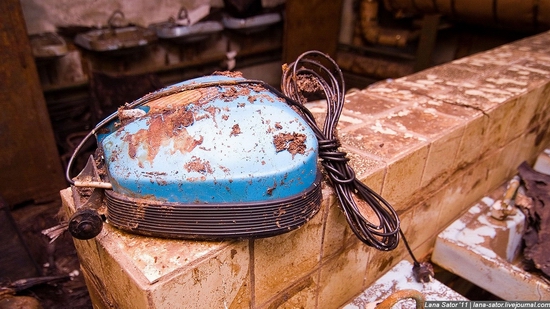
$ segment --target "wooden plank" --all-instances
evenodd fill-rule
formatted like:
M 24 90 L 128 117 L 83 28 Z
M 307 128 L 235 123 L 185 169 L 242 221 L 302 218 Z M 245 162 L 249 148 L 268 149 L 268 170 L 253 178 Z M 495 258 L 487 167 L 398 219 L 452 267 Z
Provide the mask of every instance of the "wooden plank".
M 65 186 L 60 160 L 56 148 L 52 129 L 31 49 L 19 0 L 5 0 L 0 2 L 0 54 L 0 119 L 0 194 L 11 205 L 30 200 L 42 200 L 52 196 Z

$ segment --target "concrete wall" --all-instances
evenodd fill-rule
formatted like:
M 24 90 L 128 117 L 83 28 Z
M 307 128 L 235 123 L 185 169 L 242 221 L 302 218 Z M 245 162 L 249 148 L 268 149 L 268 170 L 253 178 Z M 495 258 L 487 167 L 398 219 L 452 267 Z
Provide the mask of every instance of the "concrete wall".
M 550 32 L 548 32 L 395 80 L 377 83 L 368 88 L 348 94 L 338 129 L 340 139 L 360 179 L 391 202 L 400 215 L 402 227 L 417 257 L 427 256 L 433 246 L 437 234 L 480 198 L 510 178 L 524 159 L 531 163 L 550 142 Z M 402 244 L 392 252 L 381 252 L 366 246 L 357 240 L 349 228 L 329 185 L 323 184 L 324 201 L 320 213 L 300 229 L 272 238 L 230 242 L 200 242 L 165 240 L 129 235 L 107 225 L 97 239 L 75 242 L 92 297 L 98 308 L 169 308 L 180 307 L 231 308 L 337 308 L 350 300 L 407 255 Z M 62 194 L 65 207 L 71 209 L 72 199 L 67 189 Z M 324 106 L 317 102 L 310 107 L 313 112 L 321 116 Z

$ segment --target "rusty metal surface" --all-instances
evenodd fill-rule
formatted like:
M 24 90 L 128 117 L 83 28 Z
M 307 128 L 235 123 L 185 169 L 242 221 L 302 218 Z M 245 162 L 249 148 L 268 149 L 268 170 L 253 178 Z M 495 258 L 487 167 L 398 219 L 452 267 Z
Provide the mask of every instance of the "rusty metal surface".
M 224 26 L 218 21 L 207 21 L 201 22 L 191 25 L 183 26 L 169 21 L 169 22 L 158 24 L 153 27 L 156 33 L 159 38 L 171 40 L 177 43 L 190 43 L 205 40 L 222 31 Z
M 524 270 L 524 265 L 518 257 L 521 250 L 521 242 L 525 226 L 525 215 L 520 211 L 508 216 L 505 220 L 498 220 L 491 217 L 491 206 L 495 203 L 495 199 L 501 198 L 505 190 L 505 185 L 484 197 L 457 220 L 438 235 L 431 259 L 434 263 L 467 280 L 493 294 L 505 300 L 536 300 L 547 299 L 550 295 L 550 287 L 545 279 L 537 274 Z
M 550 278 L 550 182 L 550 176 L 534 171 L 527 163 L 523 163 L 518 170 L 526 188 L 526 195 L 530 197 L 533 201 L 533 207 L 527 210 L 527 228 L 523 239 L 525 243 L 524 258 L 528 262 L 531 270 L 542 272 L 546 278 Z
M 425 299 L 424 295 L 420 292 L 416 290 L 412 289 L 406 289 L 400 290 L 395 292 L 388 297 L 376 306 L 376 309 L 390 309 L 396 304 L 400 301 L 407 299 L 414 299 L 416 304 L 416 309 L 424 309 L 425 305 Z
M 56 33 L 52 32 L 47 32 L 45 33 L 37 34 L 29 36 L 31 44 L 34 57 L 41 59 L 49 59 L 59 57 L 66 55 L 69 51 L 66 43 L 64 39 Z
M 284 23 L 285 35 L 283 39 L 283 63 L 290 63 L 296 59 L 300 54 L 308 50 L 318 50 L 333 56 L 336 54 L 341 17 L 340 11 L 342 6 L 342 0 L 334 1 L 311 1 L 287 0 L 285 4 L 285 14 Z M 304 22 L 304 20 L 315 20 L 315 22 Z
M 515 0 L 484 0 L 480 1 L 462 0 L 443 0 L 431 1 L 423 0 L 419 1 L 399 0 L 384 0 L 384 4 L 387 9 L 393 12 L 398 12 L 408 14 L 441 14 L 455 20 L 463 21 L 483 25 L 494 26 L 514 30 L 541 31 L 550 28 L 550 7 L 546 1 L 541 1 L 541 4 L 529 1 Z

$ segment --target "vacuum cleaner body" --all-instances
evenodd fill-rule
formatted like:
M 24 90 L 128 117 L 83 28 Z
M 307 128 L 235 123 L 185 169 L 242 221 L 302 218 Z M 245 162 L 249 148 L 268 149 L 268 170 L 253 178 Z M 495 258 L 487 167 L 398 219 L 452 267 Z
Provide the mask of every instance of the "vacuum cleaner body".
M 304 224 L 319 210 L 321 199 L 321 174 L 317 168 L 318 153 L 317 138 L 307 123 L 279 96 L 257 84 L 249 84 L 241 77 L 227 74 L 204 77 L 173 85 L 158 92 L 170 94 L 159 96 L 137 106 L 128 105 L 119 109 L 117 116 L 97 131 L 98 151 L 102 160 L 100 175 L 113 186 L 104 192 L 107 209 L 106 213 L 107 221 L 115 227 L 137 234 L 174 238 L 201 239 L 249 238 L 273 236 L 292 230 Z

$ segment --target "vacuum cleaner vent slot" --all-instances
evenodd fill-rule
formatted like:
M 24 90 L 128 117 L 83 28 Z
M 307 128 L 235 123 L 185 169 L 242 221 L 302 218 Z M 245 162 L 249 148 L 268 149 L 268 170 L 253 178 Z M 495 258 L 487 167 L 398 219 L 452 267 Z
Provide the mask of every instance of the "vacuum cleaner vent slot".
M 109 215 L 109 223 L 116 227 L 130 232 L 159 237 L 214 240 L 221 239 L 250 238 L 274 236 L 297 228 L 312 218 L 319 211 L 322 196 L 320 183 L 321 179 L 320 174 L 311 187 L 303 193 L 283 199 L 269 201 L 234 204 L 223 203 L 209 204 L 187 204 L 164 202 L 133 198 L 111 191 L 106 191 L 107 206 Z

